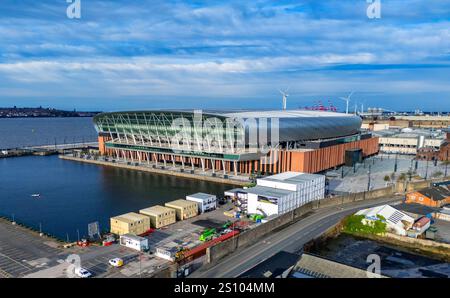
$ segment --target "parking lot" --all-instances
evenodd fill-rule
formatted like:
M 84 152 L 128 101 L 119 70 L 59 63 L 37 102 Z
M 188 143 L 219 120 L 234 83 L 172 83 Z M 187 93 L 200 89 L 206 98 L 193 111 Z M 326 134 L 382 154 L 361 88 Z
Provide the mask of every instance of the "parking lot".
M 26 229 L 16 225 L 12 225 L 10 221 L 0 220 L 0 278 L 16 277 L 20 277 L 33 272 L 58 264 L 58 259 L 64 258 L 64 254 L 62 250 L 57 247 L 57 243 L 50 239 L 46 238 L 42 238 Z
M 100 277 L 107 276 L 111 274 L 119 274 L 121 269 L 122 268 L 115 268 L 109 265 L 109 260 L 115 258 L 119 258 L 123 259 L 125 264 L 128 264 L 137 260 L 139 255 L 137 251 L 127 248 L 116 243 L 110 246 L 104 247 L 93 246 L 84 248 L 80 255 L 82 267 L 89 270 L 95 277 Z

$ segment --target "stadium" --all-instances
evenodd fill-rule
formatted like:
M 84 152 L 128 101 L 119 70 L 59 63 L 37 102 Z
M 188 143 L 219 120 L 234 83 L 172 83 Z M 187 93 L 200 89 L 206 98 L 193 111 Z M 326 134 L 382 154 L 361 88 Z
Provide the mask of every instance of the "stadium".
M 233 175 L 272 174 L 289 171 L 316 173 L 344 164 L 349 152 L 359 152 L 362 158 L 378 153 L 378 140 L 369 133 L 361 131 L 361 118 L 354 115 L 322 111 L 288 110 L 260 111 L 215 111 L 149 110 L 102 113 L 93 118 L 98 135 L 100 153 L 126 162 L 145 164 L 164 169 L 170 167 L 178 168 L 182 171 L 194 171 L 210 172 L 214 175 L 222 175 L 226 178 Z

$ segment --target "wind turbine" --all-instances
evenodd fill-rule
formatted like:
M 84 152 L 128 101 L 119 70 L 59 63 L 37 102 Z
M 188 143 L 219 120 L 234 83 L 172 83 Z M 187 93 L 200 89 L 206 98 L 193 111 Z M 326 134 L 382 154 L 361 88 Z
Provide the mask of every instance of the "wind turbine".
M 280 94 L 281 92 L 282 98 L 282 109 L 285 110 L 286 110 L 287 101 L 287 97 L 290 95 L 288 94 L 287 93 L 289 89 L 289 86 L 285 91 L 279 90 Z
M 345 101 L 346 101 L 346 114 L 348 114 L 349 110 L 349 105 L 350 99 L 354 92 L 353 91 L 346 97 L 341 97 L 339 98 Z

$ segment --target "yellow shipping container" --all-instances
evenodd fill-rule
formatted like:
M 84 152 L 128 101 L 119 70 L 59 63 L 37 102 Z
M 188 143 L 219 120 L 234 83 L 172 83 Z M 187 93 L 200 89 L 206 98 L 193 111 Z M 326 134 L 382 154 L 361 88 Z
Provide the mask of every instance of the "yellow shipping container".
M 139 213 L 150 217 L 150 224 L 152 228 L 158 228 L 172 224 L 176 222 L 176 212 L 174 209 L 158 205 L 140 210 Z
M 139 235 L 149 230 L 150 228 L 150 218 L 145 215 L 132 212 L 113 217 L 110 219 L 110 223 L 111 227 L 110 232 L 114 234 L 121 235 L 128 234 Z
M 176 216 L 177 220 L 183 220 L 194 217 L 198 215 L 198 206 L 196 202 L 181 199 L 173 201 L 164 204 L 166 205 L 164 206 L 174 209 L 176 213 Z

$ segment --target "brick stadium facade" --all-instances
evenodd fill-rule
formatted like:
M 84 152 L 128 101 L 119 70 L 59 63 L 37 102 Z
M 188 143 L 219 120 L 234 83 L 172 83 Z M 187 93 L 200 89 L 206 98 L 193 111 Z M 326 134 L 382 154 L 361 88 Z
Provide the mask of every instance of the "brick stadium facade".
M 94 118 L 99 135 L 98 136 L 100 154 L 132 162 L 142 163 L 159 167 L 164 166 L 177 165 L 188 170 L 200 169 L 204 171 L 209 170 L 226 175 L 274 174 L 287 171 L 318 173 L 344 164 L 346 150 L 355 149 L 362 149 L 363 157 L 374 155 L 378 153 L 378 138 L 367 134 L 362 134 L 359 130 L 361 123 L 359 117 L 334 113 L 313 114 L 309 112 L 292 112 L 287 116 L 280 112 L 281 119 L 280 124 L 280 146 L 276 149 L 270 149 L 268 153 L 263 154 L 251 151 L 239 152 L 235 147 L 220 153 L 211 151 L 197 152 L 178 151 L 168 146 L 169 140 L 161 140 L 167 131 L 161 130 L 161 126 L 167 125 L 147 113 L 156 113 L 161 119 L 161 113 L 166 117 L 168 113 L 176 112 L 126 112 L 127 118 L 119 113 L 111 113 L 101 114 Z M 289 124 L 286 119 L 292 122 L 296 121 L 306 126 L 291 130 L 283 128 Z M 225 114 L 208 113 L 209 116 L 222 116 Z M 177 113 L 176 116 L 190 117 L 184 113 Z M 245 135 L 245 129 L 236 133 Z M 296 135 L 303 132 L 309 135 Z M 309 138 L 305 141 L 299 141 L 299 140 Z M 308 116 L 299 116 L 304 114 Z

